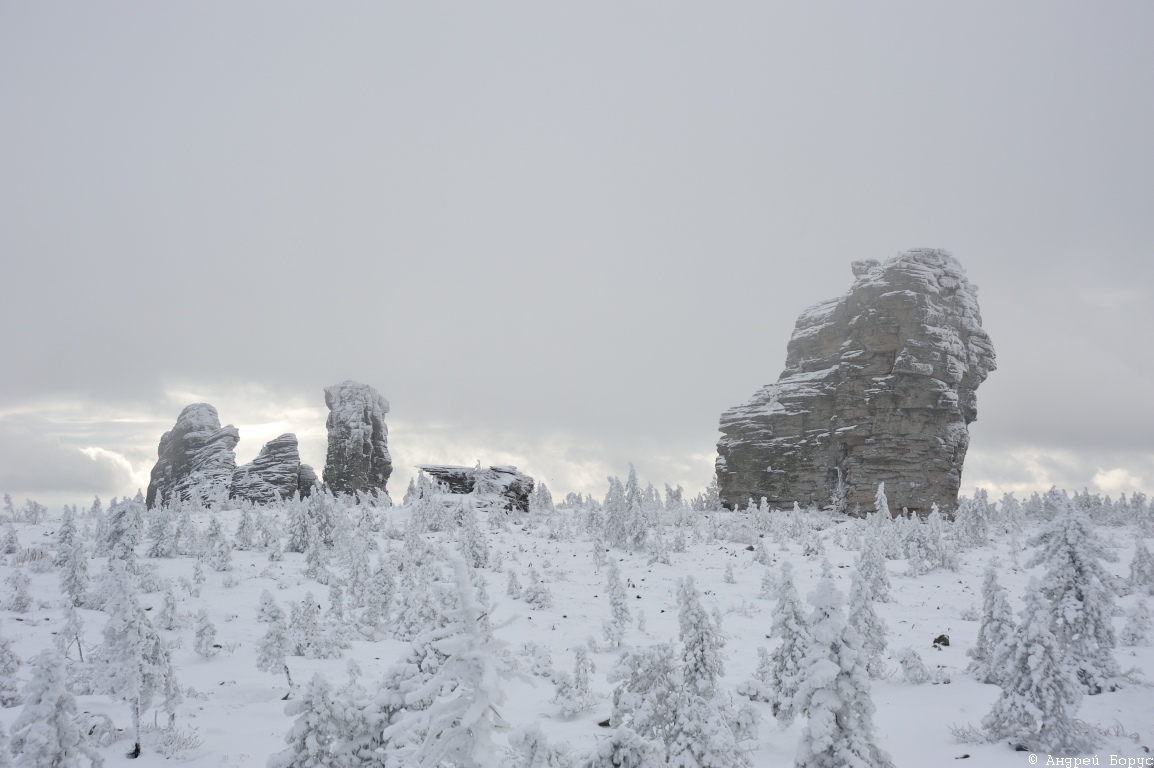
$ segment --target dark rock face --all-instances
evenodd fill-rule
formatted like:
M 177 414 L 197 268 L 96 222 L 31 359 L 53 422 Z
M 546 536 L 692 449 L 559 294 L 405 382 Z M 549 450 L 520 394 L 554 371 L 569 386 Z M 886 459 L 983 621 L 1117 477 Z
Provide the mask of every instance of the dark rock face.
M 146 499 L 149 508 L 165 503 L 188 499 L 193 488 L 203 485 L 230 485 L 235 467 L 234 449 L 239 439 L 239 431 L 231 425 L 222 427 L 216 409 L 208 403 L 188 405 L 180 414 L 174 428 L 162 435 L 158 449 L 158 461 L 152 471 Z
M 435 480 L 448 486 L 449 492 L 459 494 L 473 493 L 500 496 L 506 510 L 511 511 L 515 509 L 525 513 L 529 512 L 529 499 L 535 485 L 534 479 L 519 472 L 513 466 L 493 466 L 486 468 L 445 465 L 419 465 L 418 468 Z
M 334 493 L 386 492 L 387 482 L 392 472 L 392 462 L 387 446 L 387 429 L 383 416 L 389 411 L 389 402 L 371 387 L 350 380 L 325 388 L 325 399 L 330 412 L 327 420 L 328 444 L 324 481 Z
M 787 348 L 786 366 L 778 381 L 759 390 L 750 401 L 722 414 L 716 468 L 722 501 L 731 508 L 765 496 L 774 507 L 828 503 L 836 496 L 851 510 L 858 504 L 871 511 L 877 485 L 884 482 L 891 510 L 928 511 L 933 501 L 948 509 L 956 506 L 963 462 L 968 446 L 968 424 L 976 419 L 976 389 L 996 366 L 992 342 L 981 326 L 976 287 L 970 284 L 960 263 L 944 250 L 919 249 L 906 252 L 884 263 L 861 261 L 853 263 L 855 282 L 845 295 L 813 306 L 800 315 Z
M 264 504 L 291 498 L 299 490 L 301 497 L 309 496 L 317 478 L 311 467 L 301 464 L 296 435 L 286 432 L 265 445 L 253 462 L 237 468 L 232 475 L 231 496 L 260 504 Z

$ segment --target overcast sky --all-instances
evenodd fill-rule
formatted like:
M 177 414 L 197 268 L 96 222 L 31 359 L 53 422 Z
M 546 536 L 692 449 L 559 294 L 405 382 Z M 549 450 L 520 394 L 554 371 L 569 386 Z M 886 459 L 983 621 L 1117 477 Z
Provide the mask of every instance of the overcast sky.
M 239 463 L 280 432 L 297 432 L 306 462 L 324 466 L 324 386 L 352 377 L 387 396 L 396 498 L 418 462 L 517 464 L 555 490 L 604 493 L 606 474 L 625 475 L 632 460 L 643 479 L 699 490 L 711 479 L 719 415 L 780 375 L 795 318 L 805 307 L 848 290 L 853 259 L 885 259 L 911 247 L 946 247 L 968 268 L 999 363 L 981 390 L 963 486 L 1023 491 L 1057 485 L 1111 493 L 1154 490 L 1154 44 L 1154 3 L 1047 3 L 260 3 L 0 3 L 0 490 L 56 504 L 145 487 L 159 438 L 186 404 L 206 400 L 240 430 Z

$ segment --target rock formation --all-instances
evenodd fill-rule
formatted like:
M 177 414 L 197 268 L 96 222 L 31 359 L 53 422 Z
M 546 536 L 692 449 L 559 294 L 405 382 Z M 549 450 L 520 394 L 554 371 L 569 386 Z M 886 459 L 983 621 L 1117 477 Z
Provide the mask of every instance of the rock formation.
M 231 496 L 260 504 L 264 504 L 291 498 L 299 491 L 301 497 L 308 497 L 317 481 L 316 474 L 310 466 L 301 463 L 295 434 L 285 433 L 267 443 L 252 462 L 236 469 L 232 476 Z
M 444 465 L 418 465 L 418 469 L 423 471 L 437 482 L 447 485 L 449 492 L 461 494 L 476 493 L 482 495 L 496 495 L 502 498 L 505 509 L 509 511 L 516 509 L 526 513 L 529 511 L 529 498 L 534 489 L 535 482 L 532 478 L 517 471 L 515 466 L 492 466 L 487 468 Z
M 238 430 L 231 425 L 222 427 L 216 409 L 208 403 L 188 405 L 182 410 L 174 427 L 162 436 L 158 448 L 158 461 L 152 470 L 146 501 L 148 508 L 167 502 L 173 502 L 189 498 L 193 489 L 199 486 L 228 485 L 231 481 L 235 466 L 234 448 L 239 440 Z
M 731 508 L 765 496 L 773 507 L 814 504 L 873 510 L 877 484 L 884 482 L 891 509 L 927 512 L 934 501 L 947 510 L 956 506 L 964 458 L 968 447 L 968 424 L 976 419 L 976 389 L 996 366 L 992 342 L 981 326 L 976 287 L 970 284 L 960 263 L 944 250 L 911 250 L 881 264 L 874 260 L 854 262 L 855 282 L 845 295 L 816 305 L 801 313 L 788 346 L 785 368 L 778 381 L 759 390 L 749 402 L 726 411 L 721 417 L 716 470 L 722 501 Z
M 325 388 L 325 399 L 330 412 L 327 420 L 328 444 L 324 481 L 334 493 L 386 492 L 386 484 L 392 472 L 392 462 L 387 446 L 387 429 L 383 417 L 389 410 L 389 402 L 371 387 L 350 380 Z

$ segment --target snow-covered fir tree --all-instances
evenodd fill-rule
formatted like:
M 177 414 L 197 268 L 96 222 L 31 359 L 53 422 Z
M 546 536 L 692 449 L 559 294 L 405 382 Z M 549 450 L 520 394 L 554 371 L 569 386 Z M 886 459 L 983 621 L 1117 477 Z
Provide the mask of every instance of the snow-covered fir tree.
M 555 745 L 550 743 L 536 722 L 512 731 L 508 737 L 509 745 L 518 752 L 518 759 L 513 768 L 570 768 L 572 759 L 567 746 L 561 744 Z
M 667 745 L 676 731 L 677 700 L 685 685 L 675 646 L 671 643 L 660 643 L 643 648 L 625 651 L 607 675 L 608 682 L 617 683 L 612 696 L 613 703 L 610 721 L 615 727 L 626 723 L 643 738 L 656 740 Z
M 998 583 L 996 567 L 992 564 L 986 567 L 982 590 L 983 603 L 978 636 L 974 646 L 966 651 L 971 660 L 966 672 L 982 683 L 991 684 L 1001 684 L 1001 671 L 998 656 L 999 650 L 1013 635 L 1015 628 L 1013 613 L 1006 590 Z
M 30 589 L 30 579 L 23 569 L 17 568 L 10 575 L 6 581 L 8 592 L 7 598 L 4 603 L 4 607 L 8 610 L 19 613 L 27 613 L 32 605 L 33 599 Z
M 151 705 L 155 694 L 172 687 L 175 676 L 167 646 L 159 636 L 136 598 L 128 565 L 124 560 L 111 560 L 110 564 L 111 584 L 105 608 L 109 616 L 103 631 L 103 643 L 97 663 L 98 688 L 128 704 L 132 718 L 134 746 L 133 755 L 140 755 L 141 716 Z M 166 701 L 166 706 L 174 706 L 175 702 Z
M 926 665 L 920 654 L 912 648 L 907 647 L 897 651 L 896 655 L 901 668 L 904 681 L 913 685 L 920 685 L 934 680 L 934 675 Z
M 17 675 L 24 662 L 12 648 L 10 639 L 4 635 L 0 633 L 0 707 L 9 708 L 19 705 L 22 699 Z
M 605 739 L 601 741 L 582 759 L 576 764 L 578 768 L 666 768 L 668 764 L 665 758 L 665 750 L 660 744 L 644 738 L 627 726 L 619 726 Z
M 283 613 L 278 607 L 275 612 L 269 611 L 268 628 L 257 644 L 257 669 L 261 671 L 276 674 L 284 673 L 288 686 L 292 689 L 292 682 L 290 670 L 286 662 L 286 657 L 292 650 L 287 624 Z
M 252 513 L 246 505 L 242 510 L 240 519 L 234 537 L 235 548 L 243 551 L 252 549 L 256 540 L 258 531 Z
M 1143 539 L 1138 538 L 1129 568 L 1128 586 L 1132 593 L 1154 595 L 1154 556 L 1152 556 Z
M 856 569 L 862 575 L 869 590 L 871 599 L 878 602 L 892 602 L 890 592 L 891 586 L 886 565 L 886 548 L 876 531 L 871 529 L 866 531 L 862 539 L 862 546 L 859 556 L 856 561 Z
M 889 757 L 874 744 L 873 705 L 864 652 L 856 631 L 846 623 L 842 613 L 843 598 L 836 588 L 832 575 L 826 573 L 808 599 L 814 609 L 809 622 L 811 637 L 809 648 L 802 662 L 801 680 L 794 698 L 795 710 L 807 714 L 807 722 L 800 735 L 795 765 L 799 768 L 840 768 L 851 766 L 878 768 L 891 765 Z
M 1009 739 L 1012 746 L 1046 754 L 1071 753 L 1091 748 L 1095 741 L 1088 730 L 1074 720 L 1082 697 L 1082 688 L 1064 654 L 1058 639 L 1050 629 L 1052 622 L 1052 608 L 1038 580 L 1031 577 L 1019 623 L 999 655 L 1005 666 L 1001 683 L 1002 693 L 981 724 L 990 739 Z
M 207 610 L 202 608 L 198 612 L 196 620 L 194 643 L 194 649 L 197 654 L 206 658 L 216 655 L 219 650 L 216 641 L 216 635 L 217 631 L 215 625 L 210 621 Z
M 339 764 L 337 750 L 350 735 L 349 713 L 341 699 L 334 695 L 331 684 L 321 672 L 317 672 L 310 681 L 303 696 L 285 705 L 285 714 L 297 717 L 285 737 L 286 749 L 268 758 L 267 768 L 323 768 Z
M 606 579 L 606 587 L 610 603 L 611 618 L 603 623 L 604 636 L 611 647 L 620 647 L 627 626 L 631 619 L 631 614 L 628 605 L 628 596 L 622 583 L 620 573 L 615 562 L 611 562 L 607 570 Z
M 77 543 L 77 532 L 76 519 L 74 507 L 66 505 L 55 535 L 56 551 L 53 560 L 53 565 L 58 569 L 64 568 L 71 553 L 71 548 Z
M 562 672 L 554 676 L 555 694 L 551 701 L 560 706 L 563 716 L 571 717 L 592 707 L 595 701 L 590 682 L 590 676 L 595 671 L 595 667 L 585 647 L 577 646 L 574 650 L 575 661 L 573 674 Z
M 150 558 L 161 558 L 173 556 L 176 541 L 173 529 L 173 513 L 167 505 L 158 505 L 149 512 L 149 519 L 146 540 L 148 544 L 145 555 Z
M 682 644 L 683 673 L 685 682 L 690 691 L 708 701 L 716 696 L 718 678 L 724 676 L 725 655 L 723 650 L 725 643 L 720 627 L 715 625 L 701 603 L 701 595 L 692 576 L 687 576 L 681 582 L 678 592 L 679 616 L 679 638 Z
M 1127 621 L 1119 636 L 1119 642 L 1124 646 L 1131 647 L 1149 645 L 1152 625 L 1151 611 L 1148 603 L 1144 598 L 1140 598 L 1127 614 Z
M 64 768 L 79 768 L 83 757 L 94 768 L 103 765 L 103 758 L 87 740 L 77 723 L 79 713 L 74 695 L 67 689 L 65 667 L 60 657 L 54 649 L 45 649 L 32 660 L 32 678 L 24 690 L 24 707 L 14 723 L 8 747 L 15 759 L 13 765 L 17 768 L 45 768 L 49 766 Z
M 794 701 L 805 670 L 805 659 L 812 641 L 808 618 L 794 585 L 792 566 L 787 562 L 782 564 L 777 599 L 772 616 L 771 635 L 783 641 L 771 652 L 772 667 L 768 681 L 772 696 L 771 703 L 773 713 L 781 727 L 788 727 L 799 712 Z
M 886 671 L 882 656 L 887 646 L 886 636 L 888 629 L 884 620 L 877 616 L 874 610 L 869 588 L 864 578 L 859 571 L 854 571 L 851 578 L 851 586 L 849 598 L 848 624 L 857 632 L 862 652 L 866 655 L 866 668 L 869 675 L 874 678 L 884 677 Z
M 1117 559 L 1100 540 L 1092 522 L 1063 494 L 1050 499 L 1060 509 L 1052 521 L 1027 542 L 1038 549 L 1026 564 L 1028 569 L 1043 564 L 1047 570 L 1042 591 L 1051 602 L 1053 632 L 1086 693 L 1093 694 L 1116 687 L 1121 672 L 1113 655 L 1116 639 L 1112 617 L 1114 605 L 1111 587 L 1113 579 L 1101 563 Z
M 61 591 L 75 607 L 83 607 L 87 601 L 90 580 L 88 570 L 88 559 L 84 550 L 83 543 L 75 537 L 70 545 L 62 546 L 62 550 L 57 554 L 64 559 L 59 568 L 59 578 Z
M 64 626 L 56 632 L 55 644 L 60 654 L 64 659 L 68 659 L 70 650 L 75 645 L 77 649 L 78 659 L 83 663 L 84 657 L 82 640 L 83 632 L 83 621 L 75 606 L 66 603 L 64 615 Z
M 144 507 L 143 503 L 126 498 L 110 505 L 107 516 L 103 549 L 110 559 L 121 560 L 126 564 L 128 572 L 134 575 L 137 571 L 137 561 L 136 548 L 140 544 L 143 531 L 143 519 Z
M 546 609 L 553 606 L 553 595 L 536 570 L 530 565 L 526 578 L 528 583 L 523 592 L 522 598 L 531 608 L 540 609 Z

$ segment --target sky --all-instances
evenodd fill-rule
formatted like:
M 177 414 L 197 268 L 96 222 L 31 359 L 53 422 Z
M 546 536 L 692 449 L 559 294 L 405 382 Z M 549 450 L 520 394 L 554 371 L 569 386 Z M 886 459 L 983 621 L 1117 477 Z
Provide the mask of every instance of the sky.
M 793 322 L 807 306 L 844 293 L 852 283 L 851 262 L 920 247 L 945 247 L 968 269 L 999 364 L 981 389 L 962 486 L 1023 493 L 1056 485 L 1105 493 L 1154 492 L 1154 295 L 1154 5 L 1147 2 L 812 3 L 129 3 L 0 3 L 0 490 L 53 505 L 133 492 L 147 483 L 159 438 L 186 404 L 207 400 L 241 433 L 237 463 L 249 462 L 268 438 L 296 431 L 306 463 L 324 466 L 324 386 L 350 378 L 373 385 L 388 399 L 393 496 L 399 498 L 417 463 L 515 464 L 554 490 L 605 494 L 607 474 L 625 476 L 632 461 L 643 480 L 701 490 L 711 479 L 719 415 L 780 375 Z

